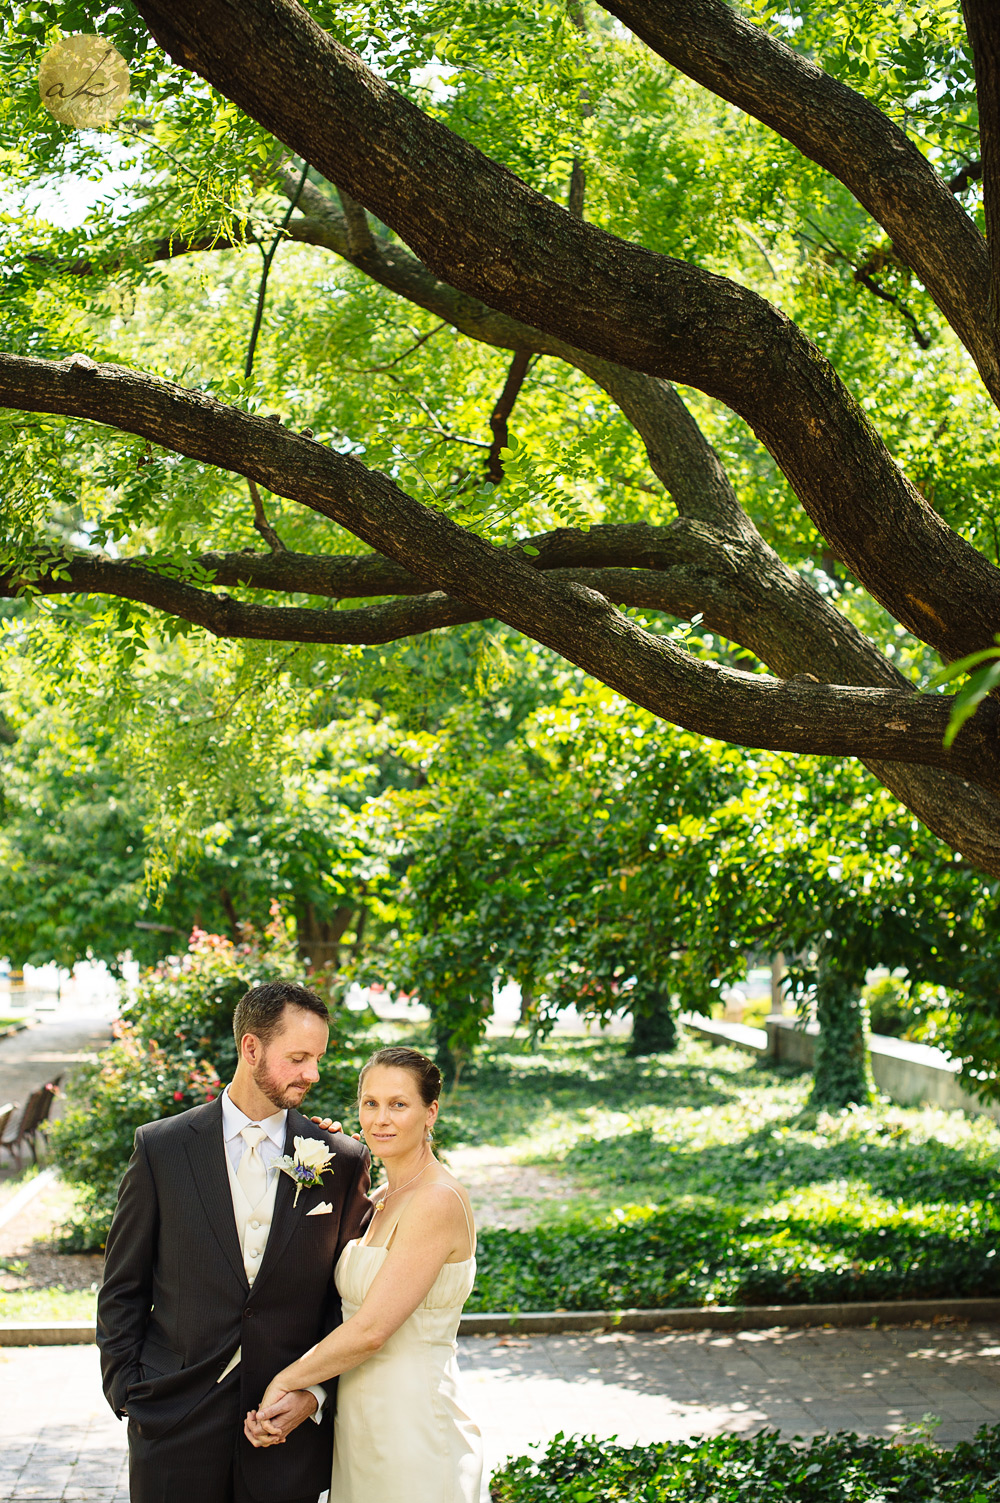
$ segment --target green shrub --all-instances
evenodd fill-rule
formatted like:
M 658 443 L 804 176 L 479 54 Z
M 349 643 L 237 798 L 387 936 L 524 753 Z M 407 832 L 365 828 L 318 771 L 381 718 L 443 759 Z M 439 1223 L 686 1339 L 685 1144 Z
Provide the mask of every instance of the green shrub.
M 310 985 L 285 922 L 274 907 L 271 922 L 262 933 L 244 925 L 239 943 L 195 928 L 184 956 L 166 961 L 145 973 L 134 996 L 115 1028 L 115 1038 L 97 1063 L 74 1073 L 67 1091 L 66 1111 L 52 1127 L 51 1144 L 63 1178 L 80 1187 L 80 1211 L 63 1236 L 66 1246 L 79 1249 L 103 1245 L 137 1127 L 150 1120 L 173 1115 L 215 1098 L 231 1077 L 237 1060 L 231 1018 L 237 1001 L 249 987 L 278 978 Z M 307 1111 L 348 1119 L 354 1109 L 358 1067 L 367 1049 L 357 1018 L 342 1008 L 332 1007 L 331 1040 L 320 1083 L 308 1097 Z
M 493 1475 L 490 1492 L 493 1503 L 768 1503 L 779 1498 L 789 1503 L 977 1503 L 993 1503 L 1000 1498 L 1000 1426 L 981 1429 L 974 1440 L 943 1451 L 922 1443 L 901 1445 L 885 1439 L 862 1439 L 847 1433 L 819 1437 L 808 1443 L 782 1441 L 774 1431 L 747 1437 L 722 1436 L 678 1443 L 631 1447 L 558 1435 L 539 1458 L 514 1458 Z
M 475 1308 L 501 1311 L 849 1301 L 1000 1293 L 1000 1194 L 997 1183 L 1000 1130 L 988 1118 L 884 1104 L 818 1116 L 800 1111 L 808 1083 L 687 1041 L 680 1055 L 635 1065 L 616 1041 L 562 1042 L 532 1056 L 493 1053 L 465 1077 L 465 1097 L 447 1111 L 470 1142 L 505 1133 L 522 1162 L 560 1162 L 569 1177 L 563 1199 L 539 1204 L 539 1224 L 529 1232 L 486 1228 L 481 1236 Z
M 1000 1209 L 994 1201 L 973 1213 L 957 1208 L 938 1208 L 930 1232 L 923 1218 L 904 1210 L 872 1227 L 841 1212 L 827 1219 L 780 1217 L 686 1198 L 666 1206 L 626 1208 L 601 1217 L 581 1218 L 524 1231 L 497 1229 L 483 1231 L 479 1239 L 477 1280 L 468 1309 L 512 1312 L 549 1309 L 586 1310 L 833 1302 L 1000 1295 Z

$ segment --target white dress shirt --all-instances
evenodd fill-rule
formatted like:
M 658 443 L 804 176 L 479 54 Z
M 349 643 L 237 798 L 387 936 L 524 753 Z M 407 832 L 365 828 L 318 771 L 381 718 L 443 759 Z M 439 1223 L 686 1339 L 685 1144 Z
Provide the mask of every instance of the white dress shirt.
M 221 1098 L 224 1142 L 228 1158 L 235 1173 L 247 1146 L 241 1130 L 255 1121 L 268 1135 L 259 1142 L 258 1150 L 267 1171 L 269 1190 L 275 1174 L 279 1172 L 275 1166 L 277 1159 L 284 1155 L 287 1117 L 287 1109 L 278 1110 L 267 1118 L 255 1119 L 248 1117 L 231 1099 L 228 1084 Z M 321 1385 L 309 1385 L 308 1391 L 313 1393 L 317 1402 L 317 1409 L 311 1417 L 316 1424 L 321 1422 L 327 1390 Z M 238 1350 L 222 1376 L 226 1376 L 239 1359 Z
M 268 1174 L 268 1189 L 276 1171 L 274 1166 L 277 1159 L 284 1154 L 287 1114 L 287 1110 L 280 1110 L 263 1119 L 250 1119 L 232 1100 L 227 1086 L 222 1096 L 223 1131 L 227 1154 L 234 1171 L 238 1171 L 241 1159 L 246 1147 L 245 1141 L 241 1135 L 244 1128 L 254 1122 L 266 1131 L 267 1136 L 261 1140 L 258 1149 Z

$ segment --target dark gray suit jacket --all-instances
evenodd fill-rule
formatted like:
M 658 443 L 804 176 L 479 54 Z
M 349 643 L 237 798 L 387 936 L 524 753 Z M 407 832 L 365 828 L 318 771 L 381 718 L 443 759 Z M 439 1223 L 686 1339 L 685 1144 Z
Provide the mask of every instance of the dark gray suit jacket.
M 332 1276 L 346 1242 L 360 1234 L 371 1214 L 367 1149 L 347 1136 L 326 1134 L 294 1109 L 287 1112 L 286 1151 L 292 1153 L 294 1136 L 321 1138 L 336 1154 L 320 1187 L 303 1190 L 293 1209 L 294 1186 L 289 1176 L 280 1173 L 270 1235 L 253 1289 L 248 1285 L 237 1233 L 223 1139 L 221 1100 L 139 1128 L 107 1244 L 105 1280 L 98 1299 L 98 1336 L 106 1397 L 116 1413 L 128 1415 L 144 1438 L 154 1440 L 170 1433 L 213 1388 L 237 1346 L 241 1346 L 241 1414 L 256 1406 L 270 1377 L 342 1322 L 340 1303 Z M 252 1494 L 267 1503 L 318 1493 L 328 1487 L 332 1448 L 333 1385 L 328 1386 L 329 1400 L 322 1424 L 306 1421 L 280 1447 L 255 1449 L 241 1437 L 238 1462 Z M 308 1211 L 323 1201 L 333 1204 L 333 1213 L 310 1217 Z M 220 1436 L 218 1444 L 232 1446 L 235 1436 Z

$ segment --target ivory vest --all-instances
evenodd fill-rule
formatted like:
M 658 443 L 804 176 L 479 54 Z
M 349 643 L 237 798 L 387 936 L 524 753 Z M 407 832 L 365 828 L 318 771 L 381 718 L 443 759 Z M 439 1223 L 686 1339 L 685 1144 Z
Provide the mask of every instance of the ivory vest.
M 226 1160 L 238 1236 L 248 1282 L 252 1287 L 263 1259 L 271 1227 L 280 1171 L 276 1169 L 269 1170 L 269 1184 L 264 1196 L 256 1206 L 251 1206 L 241 1185 L 227 1153 Z M 236 1367 L 241 1357 L 241 1349 L 237 1348 L 218 1381 L 220 1382 Z

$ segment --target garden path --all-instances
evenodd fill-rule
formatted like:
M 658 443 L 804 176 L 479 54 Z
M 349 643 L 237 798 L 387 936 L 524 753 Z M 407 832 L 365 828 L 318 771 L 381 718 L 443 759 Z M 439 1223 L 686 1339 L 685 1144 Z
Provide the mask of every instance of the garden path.
M 864 1330 L 757 1331 L 740 1333 L 684 1332 L 521 1338 L 463 1338 L 459 1348 L 472 1407 L 483 1423 L 488 1469 L 563 1430 L 640 1443 L 730 1431 L 743 1434 L 770 1427 L 805 1436 L 841 1428 L 872 1435 L 891 1435 L 931 1414 L 942 1420 L 934 1438 L 945 1445 L 972 1436 L 981 1423 L 1000 1423 L 1000 1325 Z M 0 1497 L 12 1503 L 127 1502 L 124 1427 L 112 1418 L 101 1396 L 96 1349 L 81 1347 L 0 1349 Z
M 72 997 L 41 1013 L 37 1023 L 0 1041 L 0 1102 L 23 1102 L 34 1089 L 56 1076 L 65 1074 L 78 1064 L 94 1058 L 97 1052 L 111 1037 L 110 1024 L 119 1009 L 113 998 L 97 996 L 78 1000 Z

